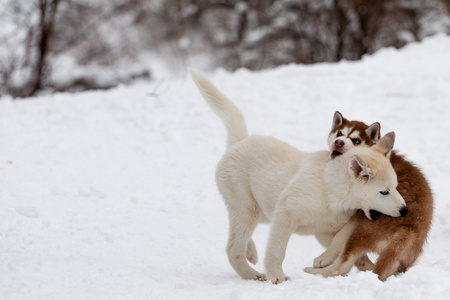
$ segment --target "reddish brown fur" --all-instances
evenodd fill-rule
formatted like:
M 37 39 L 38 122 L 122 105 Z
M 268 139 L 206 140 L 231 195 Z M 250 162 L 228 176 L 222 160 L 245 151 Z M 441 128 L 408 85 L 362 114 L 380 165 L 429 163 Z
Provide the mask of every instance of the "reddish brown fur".
M 394 218 L 383 214 L 377 221 L 369 221 L 362 211 L 355 214 L 350 221 L 355 224 L 355 228 L 348 239 L 342 255 L 342 261 L 345 262 L 350 255 L 362 255 L 369 252 L 379 253 L 379 257 L 375 264 L 373 272 L 377 274 L 379 279 L 383 281 L 393 274 L 406 271 L 417 259 L 421 253 L 430 228 L 433 212 L 433 199 L 431 190 L 425 177 L 417 167 L 393 150 L 390 159 L 398 178 L 399 183 L 397 189 L 404 199 L 409 210 L 405 217 Z M 387 245 L 381 248 L 380 243 Z

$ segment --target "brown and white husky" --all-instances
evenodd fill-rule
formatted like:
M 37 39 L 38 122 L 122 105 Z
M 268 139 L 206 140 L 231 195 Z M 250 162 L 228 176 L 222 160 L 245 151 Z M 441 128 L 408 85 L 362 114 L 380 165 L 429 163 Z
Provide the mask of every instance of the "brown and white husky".
M 417 167 L 393 150 L 390 155 L 390 160 L 397 175 L 398 181 L 397 191 L 402 195 L 408 208 L 407 214 L 400 218 L 395 218 L 382 214 L 375 210 L 370 211 L 370 220 L 366 218 L 367 214 L 361 211 L 357 212 L 335 237 L 326 251 L 314 260 L 314 267 L 304 269 L 309 273 L 327 276 L 338 276 L 347 274 L 355 263 L 360 270 L 372 270 L 381 281 L 385 281 L 390 275 L 405 271 L 412 266 L 422 252 L 431 224 L 433 212 L 433 199 L 431 190 L 425 177 Z M 361 122 L 347 120 L 337 111 L 334 117 L 332 129 L 329 136 L 330 155 L 333 159 L 354 147 L 365 146 L 369 147 L 376 143 L 380 136 L 380 127 L 377 122 L 369 126 Z M 379 253 L 375 266 L 368 258 L 366 253 Z

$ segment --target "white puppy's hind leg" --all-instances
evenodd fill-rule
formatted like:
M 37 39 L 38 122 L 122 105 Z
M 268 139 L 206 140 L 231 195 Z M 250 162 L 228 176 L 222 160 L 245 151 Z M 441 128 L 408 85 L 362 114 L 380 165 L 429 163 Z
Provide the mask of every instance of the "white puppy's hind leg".
M 234 269 L 243 279 L 258 280 L 266 281 L 266 276 L 250 267 L 247 261 L 248 253 L 248 246 L 251 241 L 251 236 L 258 223 L 258 214 L 257 216 L 258 209 L 244 209 L 243 206 L 235 208 L 228 206 L 229 216 L 230 220 L 229 238 L 226 251 L 230 263 Z M 249 252 L 253 252 L 251 248 Z
M 247 247 L 246 257 L 249 262 L 255 265 L 256 264 L 258 260 L 258 256 L 255 243 L 254 242 L 251 238 L 250 240 Z

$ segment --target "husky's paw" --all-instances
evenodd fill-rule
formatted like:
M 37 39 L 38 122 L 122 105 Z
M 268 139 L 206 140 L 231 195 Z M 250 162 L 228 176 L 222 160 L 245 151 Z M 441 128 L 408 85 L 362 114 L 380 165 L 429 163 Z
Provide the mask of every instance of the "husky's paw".
M 323 268 L 327 267 L 332 264 L 337 257 L 337 255 L 333 255 L 330 251 L 326 251 L 314 259 L 313 266 L 315 268 Z
M 309 267 L 305 267 L 307 268 L 304 268 L 304 270 L 306 273 L 315 274 L 320 274 L 320 268 Z
M 324 268 L 330 265 L 334 262 L 334 259 L 328 255 L 327 256 L 327 252 L 326 252 L 314 259 L 313 266 L 315 268 Z
M 355 262 L 356 267 L 361 271 L 369 271 L 373 270 L 374 266 L 374 265 L 371 260 L 366 256 L 368 255 L 365 255 L 361 257 Z
M 334 275 L 330 274 L 330 270 L 327 269 L 329 268 L 316 268 L 308 267 L 304 269 L 305 272 L 310 274 L 317 275 L 323 275 L 321 276 L 326 277 L 332 276 Z

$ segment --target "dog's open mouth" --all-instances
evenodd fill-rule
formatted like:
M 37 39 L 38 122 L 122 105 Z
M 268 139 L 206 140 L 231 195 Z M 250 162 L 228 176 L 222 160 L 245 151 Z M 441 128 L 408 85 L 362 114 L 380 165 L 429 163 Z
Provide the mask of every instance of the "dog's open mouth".
M 342 155 L 343 153 L 337 150 L 333 150 L 332 155 L 331 153 L 331 158 L 333 159 L 338 156 Z
M 372 221 L 376 221 L 381 215 L 382 214 L 378 211 L 374 210 L 369 210 L 370 216 L 372 220 Z

